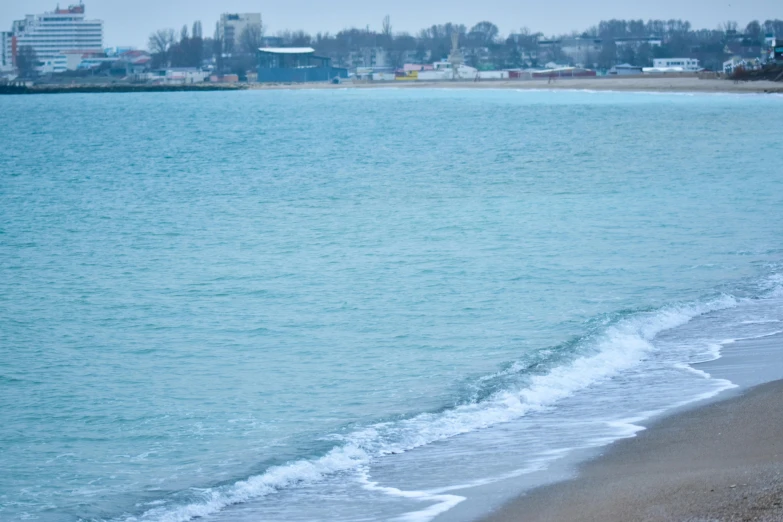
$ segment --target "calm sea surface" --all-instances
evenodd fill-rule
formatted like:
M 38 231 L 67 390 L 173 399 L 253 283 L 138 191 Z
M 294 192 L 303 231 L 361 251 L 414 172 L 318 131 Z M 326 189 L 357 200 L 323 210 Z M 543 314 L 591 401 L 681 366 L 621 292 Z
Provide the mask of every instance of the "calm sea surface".
M 379 89 L 259 92 L 0 97 L 0 508 L 0 520 L 144 522 L 345 520 L 449 520 L 475 489 L 545 469 L 575 449 L 596 446 L 636 432 L 638 422 L 651 414 L 731 387 L 687 365 L 716 357 L 725 341 L 783 331 L 783 170 L 780 127 L 783 97 L 756 96 Z

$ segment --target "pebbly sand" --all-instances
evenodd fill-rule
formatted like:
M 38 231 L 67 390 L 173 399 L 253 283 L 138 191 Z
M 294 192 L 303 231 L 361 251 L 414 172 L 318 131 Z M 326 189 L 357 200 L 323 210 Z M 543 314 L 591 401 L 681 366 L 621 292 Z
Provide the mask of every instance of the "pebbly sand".
M 768 338 L 741 342 L 724 348 L 724 358 L 698 366 L 718 377 L 730 377 L 747 390 L 743 393 L 729 392 L 729 399 L 679 413 L 661 420 L 634 438 L 619 441 L 606 448 L 604 454 L 584 464 L 577 478 L 531 491 L 486 518 L 484 522 L 536 522 L 547 521 L 570 522 L 671 521 L 727 522 L 740 521 L 783 521 L 783 380 L 761 383 L 781 376 L 781 335 Z M 763 369 L 759 365 L 760 359 L 770 357 Z
M 467 89 L 506 89 L 529 90 L 584 90 L 607 91 L 706 93 L 783 93 L 783 82 L 762 81 L 737 83 L 723 79 L 699 79 L 695 77 L 636 77 L 632 78 L 603 77 L 599 78 L 563 78 L 550 83 L 547 79 L 535 80 L 509 80 L 472 82 L 468 81 L 452 82 L 394 82 L 354 83 L 347 81 L 337 85 L 320 83 L 308 84 L 255 84 L 250 86 L 251 89 L 352 89 L 377 88 L 444 88 Z

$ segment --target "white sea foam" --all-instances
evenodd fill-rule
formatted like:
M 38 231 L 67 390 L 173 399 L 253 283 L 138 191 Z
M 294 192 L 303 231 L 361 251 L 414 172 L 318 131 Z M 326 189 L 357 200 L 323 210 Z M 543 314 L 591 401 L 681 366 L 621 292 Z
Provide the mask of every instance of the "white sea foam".
M 286 465 L 272 467 L 264 473 L 222 488 L 210 488 L 199 492 L 200 499 L 187 505 L 155 507 L 138 516 L 124 517 L 125 522 L 184 522 L 219 512 L 229 506 L 242 503 L 265 496 L 285 488 L 307 485 L 322 480 L 329 475 L 344 472 L 361 472 L 373 459 L 406 451 L 449 438 L 515 420 L 529 413 L 552 407 L 559 401 L 635 366 L 656 350 L 652 341 L 660 332 L 680 326 L 705 313 L 737 306 L 739 300 L 729 295 L 711 301 L 670 307 L 654 312 L 645 312 L 632 315 L 607 328 L 596 339 L 582 347 L 583 355 L 542 375 L 532 376 L 524 388 L 503 390 L 482 402 L 466 404 L 438 413 L 426 413 L 401 421 L 380 423 L 338 438 L 343 442 L 319 459 L 295 461 Z M 428 520 L 461 502 L 463 497 L 432 492 L 407 492 L 394 488 L 386 492 L 434 502 L 432 506 L 408 515 L 406 520 L 417 522 Z M 614 439 L 632 435 L 641 428 L 631 423 L 622 422 Z
M 431 503 L 430 505 L 423 509 L 407 513 L 395 519 L 401 522 L 426 522 L 451 509 L 465 500 L 465 497 L 451 494 L 422 491 L 406 491 L 395 487 L 381 486 L 376 482 L 370 481 L 366 470 L 363 471 L 361 479 L 364 488 L 371 491 L 375 491 L 387 495 Z

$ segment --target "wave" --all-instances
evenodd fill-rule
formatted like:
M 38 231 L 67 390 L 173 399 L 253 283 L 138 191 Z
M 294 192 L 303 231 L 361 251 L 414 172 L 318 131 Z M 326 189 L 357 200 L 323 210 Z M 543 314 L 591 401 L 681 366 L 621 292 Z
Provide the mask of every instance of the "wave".
M 184 522 L 216 513 L 230 506 L 261 498 L 287 488 L 307 486 L 339 473 L 356 473 L 367 469 L 373 460 L 404 452 L 463 434 L 510 422 L 531 413 L 551 408 L 564 399 L 639 365 L 656 350 L 653 340 L 660 333 L 683 325 L 704 314 L 736 307 L 748 299 L 722 294 L 708 300 L 625 314 L 595 332 L 572 343 L 575 349 L 555 365 L 531 375 L 529 361 L 520 361 L 499 372 L 477 379 L 477 389 L 497 379 L 523 375 L 525 383 L 506 387 L 484 394 L 476 394 L 467 402 L 442 411 L 422 413 L 407 419 L 378 423 L 342 436 L 333 436 L 341 442 L 319 458 L 300 460 L 267 469 L 264 473 L 224 486 L 199 490 L 188 503 L 156 505 L 140 515 L 120 517 L 123 522 Z M 781 292 L 783 277 L 773 276 L 758 286 L 764 297 L 777 297 Z M 459 502 L 458 497 L 444 496 L 439 505 L 443 507 Z M 559 351 L 551 349 L 541 352 L 546 355 Z

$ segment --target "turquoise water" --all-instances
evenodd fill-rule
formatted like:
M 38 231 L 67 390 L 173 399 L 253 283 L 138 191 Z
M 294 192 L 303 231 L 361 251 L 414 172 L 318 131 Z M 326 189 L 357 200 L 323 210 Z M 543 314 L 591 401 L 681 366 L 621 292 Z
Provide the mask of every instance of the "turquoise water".
M 731 386 L 687 366 L 719 355 L 719 342 L 783 331 L 783 168 L 779 160 L 783 97 L 757 96 L 375 89 L 358 90 L 0 97 L 0 455 L 0 519 L 56 521 L 315 520 L 448 520 L 473 487 L 546 468 L 563 455 L 634 433 L 638 419 Z

